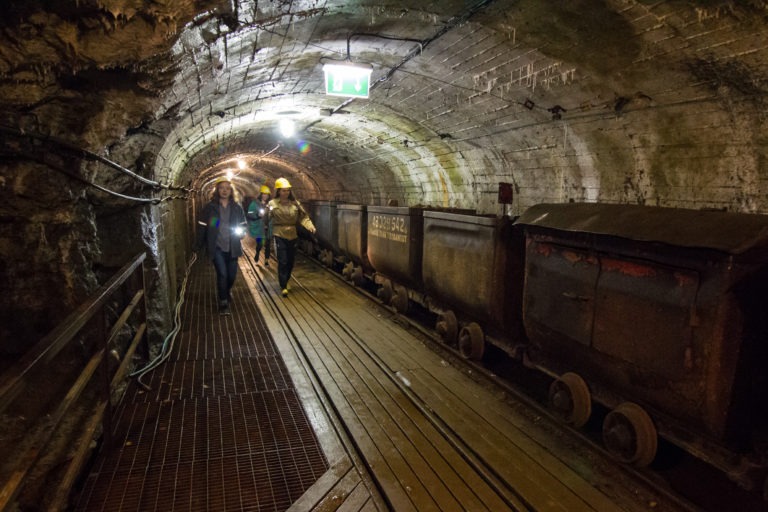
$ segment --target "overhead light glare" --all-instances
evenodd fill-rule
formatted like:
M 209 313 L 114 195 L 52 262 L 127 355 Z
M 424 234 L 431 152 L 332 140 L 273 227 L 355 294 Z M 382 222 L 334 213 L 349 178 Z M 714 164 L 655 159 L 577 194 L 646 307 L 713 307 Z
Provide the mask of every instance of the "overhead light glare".
M 281 133 L 284 137 L 291 137 L 295 132 L 295 126 L 294 122 L 290 119 L 284 119 L 279 120 L 279 129 Z

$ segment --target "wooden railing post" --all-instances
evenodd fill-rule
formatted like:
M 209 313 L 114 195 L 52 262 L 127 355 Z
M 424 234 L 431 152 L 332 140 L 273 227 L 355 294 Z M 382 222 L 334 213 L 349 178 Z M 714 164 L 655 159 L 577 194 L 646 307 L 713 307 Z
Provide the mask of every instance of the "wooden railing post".
M 111 395 L 111 380 L 109 368 L 111 355 L 109 345 L 110 341 L 110 337 L 107 332 L 106 311 L 102 309 L 99 322 L 99 336 L 104 344 L 103 351 L 104 355 L 101 362 L 102 394 L 102 399 L 105 403 L 105 409 L 102 418 L 103 436 L 104 445 L 108 447 L 111 446 L 112 436 L 112 418 Z
M 141 307 L 141 316 L 145 325 L 148 325 L 148 316 L 147 297 L 148 293 L 146 275 L 144 262 L 142 262 L 139 270 L 141 282 L 141 288 L 144 292 Z M 147 334 L 145 333 L 143 344 L 144 353 L 148 359 L 150 355 L 149 338 Z

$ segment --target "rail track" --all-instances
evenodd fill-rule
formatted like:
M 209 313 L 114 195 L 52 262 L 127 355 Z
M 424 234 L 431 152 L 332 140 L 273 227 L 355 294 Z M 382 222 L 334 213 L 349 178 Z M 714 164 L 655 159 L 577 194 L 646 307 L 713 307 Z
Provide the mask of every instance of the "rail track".
M 449 364 L 459 369 L 478 383 L 503 395 L 507 402 L 524 405 L 532 417 L 543 419 L 542 423 L 559 429 L 581 446 L 580 450 L 594 454 L 614 465 L 616 478 L 643 489 L 639 494 L 658 495 L 671 509 L 693 512 L 720 512 L 724 510 L 739 510 L 745 512 L 767 510 L 762 499 L 740 490 L 733 484 L 714 474 L 703 464 L 696 465 L 691 457 L 672 446 L 664 444 L 659 456 L 660 461 L 647 468 L 638 468 L 613 461 L 613 456 L 601 445 L 599 420 L 591 421 L 579 430 L 562 422 L 546 405 L 546 383 L 548 378 L 540 373 L 525 368 L 500 351 L 488 359 L 501 362 L 492 366 L 478 363 L 462 357 L 458 349 L 445 344 L 433 327 L 434 317 L 424 311 L 417 311 L 415 316 L 403 316 L 392 307 L 384 304 L 369 290 L 354 286 L 339 274 L 312 258 L 306 258 L 313 264 L 327 271 L 337 281 L 391 314 L 391 319 L 418 332 L 421 338 Z M 439 416 L 428 414 L 436 427 L 452 440 L 502 496 L 510 496 L 510 503 L 517 503 L 515 490 L 482 465 L 482 457 L 476 453 Z M 420 407 L 420 401 L 410 393 L 408 383 L 392 375 L 393 382 Z M 315 298 L 316 303 L 328 316 L 341 325 L 345 322 L 320 300 Z M 303 285 L 302 278 L 294 279 L 295 285 L 312 298 L 312 287 Z M 647 504 L 650 510 L 656 509 L 657 503 L 651 502 Z M 598 406 L 596 417 L 601 415 Z

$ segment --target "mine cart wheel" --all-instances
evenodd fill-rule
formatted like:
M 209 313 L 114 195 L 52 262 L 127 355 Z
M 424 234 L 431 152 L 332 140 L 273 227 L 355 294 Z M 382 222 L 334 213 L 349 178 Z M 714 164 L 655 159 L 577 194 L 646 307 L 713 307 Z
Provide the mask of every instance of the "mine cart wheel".
M 330 267 L 332 266 L 333 262 L 333 254 L 331 250 L 324 250 L 322 254 L 322 258 L 321 260 L 325 266 Z
M 482 328 L 476 323 L 472 322 L 461 329 L 458 341 L 459 351 L 464 358 L 474 360 L 481 360 L 483 355 L 485 342 Z
M 657 434 L 656 429 L 650 417 L 643 408 L 636 404 L 629 402 L 624 402 L 606 415 L 603 424 L 603 441 L 610 452 L 620 461 L 642 467 L 649 465 L 655 457 L 657 450 Z
M 399 313 L 404 314 L 408 311 L 409 302 L 407 289 L 401 285 L 394 285 L 394 293 L 391 298 L 390 303 Z
M 448 310 L 440 315 L 436 324 L 436 330 L 444 342 L 450 345 L 455 345 L 458 337 L 458 323 L 455 315 L 452 310 Z
M 365 283 L 364 275 L 363 270 L 361 266 L 358 266 L 353 268 L 351 275 L 351 279 L 355 286 L 362 287 Z
M 352 278 L 353 273 L 354 269 L 354 263 L 351 261 L 344 265 L 342 272 L 343 277 L 347 280 L 351 280 Z
M 592 412 L 591 403 L 591 395 L 586 383 L 578 374 L 568 372 L 562 375 L 552 383 L 549 389 L 549 402 L 551 406 L 563 419 L 567 423 L 576 427 L 580 427 L 586 424 L 590 417 Z
M 388 305 L 393 295 L 393 291 L 391 282 L 389 280 L 385 280 L 382 285 L 377 291 L 377 297 L 384 303 Z

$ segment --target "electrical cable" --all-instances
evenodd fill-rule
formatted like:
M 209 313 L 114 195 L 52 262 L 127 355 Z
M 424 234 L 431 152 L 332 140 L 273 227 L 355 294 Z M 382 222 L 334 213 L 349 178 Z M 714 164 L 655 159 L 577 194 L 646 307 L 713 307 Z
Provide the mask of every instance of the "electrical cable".
M 47 161 L 38 155 L 32 155 L 14 152 L 8 154 L 0 148 L 0 156 L 9 154 L 15 157 L 19 157 L 39 163 L 53 170 L 63 174 L 74 180 L 95 188 L 110 195 L 123 199 L 144 203 L 158 204 L 162 202 L 177 199 L 188 199 L 188 195 L 177 195 L 167 196 L 163 198 L 145 198 L 129 196 L 113 191 L 79 176 L 51 162 Z
M 347 55 L 346 60 L 351 62 L 350 47 L 351 39 L 357 36 L 372 37 L 385 39 L 392 40 L 401 41 L 416 42 L 419 46 L 419 54 L 423 51 L 423 46 L 422 40 L 411 38 L 406 38 L 394 36 L 383 35 L 375 33 L 356 32 L 349 35 L 347 39 Z
M 194 253 L 186 269 L 185 276 L 179 294 L 179 299 L 175 309 L 174 320 L 174 327 L 164 339 L 160 352 L 156 357 L 143 368 L 136 370 L 128 375 L 131 377 L 137 376 L 137 383 L 146 391 L 153 389 L 142 381 L 142 377 L 162 364 L 171 354 L 175 341 L 177 335 L 181 328 L 181 307 L 184 302 L 184 298 L 188 279 L 193 265 L 197 259 L 197 254 Z
M 147 179 L 120 165 L 102 156 L 80 147 L 63 139 L 57 137 L 27 132 L 14 128 L 0 125 L 0 132 L 23 138 L 30 138 L 55 144 L 60 147 L 79 154 L 84 157 L 96 161 L 113 168 L 145 184 L 158 188 L 172 190 L 180 190 L 186 192 L 191 192 L 189 188 L 170 185 Z
M 441 29 L 426 39 L 420 40 L 409 38 L 402 38 L 371 33 L 354 33 L 349 36 L 347 40 L 347 60 L 350 60 L 350 41 L 352 37 L 357 35 L 415 42 L 418 44 L 418 48 L 413 49 L 397 64 L 393 66 L 385 73 L 370 85 L 370 90 L 374 90 L 384 82 L 388 81 L 395 72 L 417 55 L 421 55 L 426 47 L 441 37 L 454 28 L 464 23 L 475 14 L 483 8 L 497 0 L 480 0 L 464 12 L 448 20 Z M 352 97 L 343 101 L 343 103 L 331 110 L 331 115 L 336 113 L 353 102 L 356 98 Z M 300 131 L 305 131 L 322 120 L 318 119 L 310 123 Z M 340 60 L 327 57 L 324 59 L 335 60 Z
M 187 266 L 184 279 L 181 287 L 179 301 L 175 309 L 174 322 L 175 325 L 173 329 L 165 338 L 160 354 L 144 368 L 129 374 L 130 377 L 138 376 L 137 382 L 147 391 L 152 389 L 140 380 L 144 375 L 164 362 L 169 356 L 172 349 L 175 338 L 181 328 L 180 317 L 181 307 L 184 301 L 184 297 L 187 283 L 191 268 L 198 256 L 194 254 Z M 129 196 L 115 192 L 99 185 L 91 182 L 64 169 L 53 163 L 49 162 L 38 156 L 14 153 L 15 156 L 21 156 L 27 159 L 38 162 L 77 181 L 84 183 L 108 194 L 124 199 L 145 203 L 150 203 L 157 204 L 164 201 L 180 198 L 187 199 L 187 196 L 168 196 L 164 198 L 140 198 Z M 0 131 L 5 131 L 4 127 L 0 126 Z
M 258 162 L 265 157 L 277 151 L 282 146 L 279 142 L 274 148 L 269 151 L 254 158 L 255 161 Z M 232 178 L 238 177 L 242 173 L 244 169 L 238 171 L 232 175 Z M 214 180 L 212 179 L 206 182 L 206 186 L 209 183 Z M 224 162 L 228 162 L 233 159 L 229 159 Z M 221 165 L 223 163 L 219 163 L 217 166 Z

